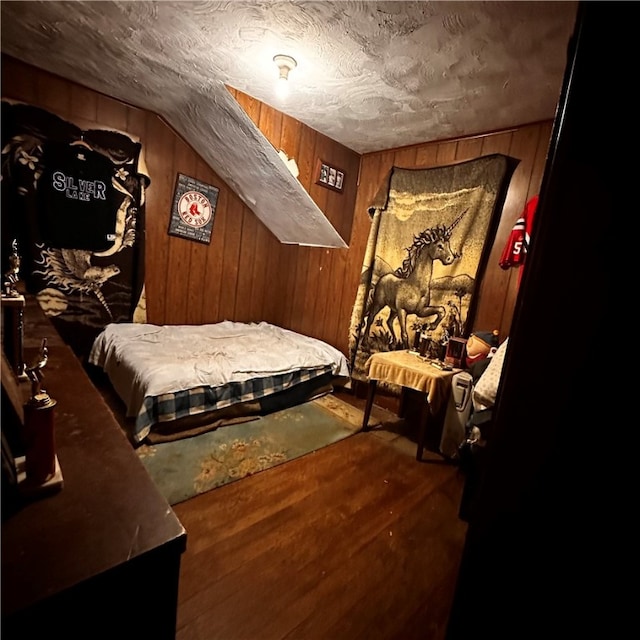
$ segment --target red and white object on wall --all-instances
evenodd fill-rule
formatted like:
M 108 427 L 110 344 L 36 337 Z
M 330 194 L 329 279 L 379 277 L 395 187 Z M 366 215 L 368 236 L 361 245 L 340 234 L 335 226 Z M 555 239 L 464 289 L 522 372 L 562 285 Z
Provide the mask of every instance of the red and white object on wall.
M 499 261 L 499 266 L 503 269 L 508 269 L 512 267 L 521 267 L 518 277 L 518 286 L 522 278 L 523 267 L 530 245 L 534 218 L 538 203 L 539 196 L 535 194 L 526 204 L 522 212 L 517 219 L 507 240 Z

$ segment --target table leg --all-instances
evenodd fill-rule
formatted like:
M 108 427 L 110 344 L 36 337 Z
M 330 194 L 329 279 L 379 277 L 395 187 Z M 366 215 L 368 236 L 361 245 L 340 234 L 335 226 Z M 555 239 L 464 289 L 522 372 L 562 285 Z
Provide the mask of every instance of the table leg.
M 405 416 L 406 402 L 406 398 L 407 388 L 402 386 L 401 390 L 398 409 L 398 416 L 402 418 L 406 417 Z
M 426 403 L 427 401 L 427 409 L 423 420 L 421 420 L 419 431 L 417 447 L 416 458 L 417 461 L 423 461 L 423 454 L 425 446 L 426 436 L 428 424 L 430 417 L 430 409 L 427 396 Z
M 367 432 L 368 428 L 368 423 L 370 415 L 377 384 L 377 380 L 370 380 L 369 385 L 368 395 L 365 407 L 363 421 L 362 430 Z

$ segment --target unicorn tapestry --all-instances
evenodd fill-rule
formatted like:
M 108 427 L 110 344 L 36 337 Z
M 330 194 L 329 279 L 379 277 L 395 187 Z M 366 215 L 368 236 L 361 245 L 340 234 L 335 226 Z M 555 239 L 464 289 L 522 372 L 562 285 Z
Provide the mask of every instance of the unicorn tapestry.
M 367 381 L 363 366 L 372 353 L 412 348 L 416 332 L 426 331 L 429 338 L 444 347 L 451 337 L 465 337 L 471 329 L 475 293 L 496 229 L 507 188 L 518 161 L 503 155 L 496 154 L 458 164 L 427 169 L 401 169 L 394 167 L 369 208 L 372 223 L 350 325 L 349 345 L 352 379 Z

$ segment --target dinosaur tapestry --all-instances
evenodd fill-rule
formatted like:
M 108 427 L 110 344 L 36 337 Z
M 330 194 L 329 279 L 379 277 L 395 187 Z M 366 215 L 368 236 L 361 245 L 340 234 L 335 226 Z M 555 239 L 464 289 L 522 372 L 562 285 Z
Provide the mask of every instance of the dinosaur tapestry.
M 36 107 L 2 99 L 2 261 L 5 268 L 15 240 L 21 260 L 20 276 L 26 293 L 33 294 L 64 340 L 81 357 L 86 356 L 96 335 L 108 322 L 131 321 L 142 293 L 144 274 L 144 193 L 150 181 L 144 169 L 141 144 L 121 132 L 94 129 L 85 131 L 47 111 Z
M 444 347 L 451 337 L 465 336 L 471 329 L 475 291 L 490 249 L 508 185 L 517 162 L 507 156 L 497 154 L 458 164 L 427 169 L 401 169 L 394 167 L 369 208 L 372 222 L 350 326 L 349 344 L 352 378 L 366 382 L 365 363 L 372 353 L 412 348 L 416 332 L 426 331 L 427 336 Z

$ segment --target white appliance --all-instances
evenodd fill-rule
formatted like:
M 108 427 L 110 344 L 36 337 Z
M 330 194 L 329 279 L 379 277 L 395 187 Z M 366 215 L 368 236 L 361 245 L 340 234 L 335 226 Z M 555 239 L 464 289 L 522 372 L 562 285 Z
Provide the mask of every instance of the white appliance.
M 458 447 L 466 439 L 466 424 L 469 418 L 472 406 L 473 377 L 467 372 L 463 371 L 456 374 L 452 377 L 451 388 L 447 409 L 444 420 L 440 446 L 441 453 L 446 457 L 454 459 L 458 457 Z

